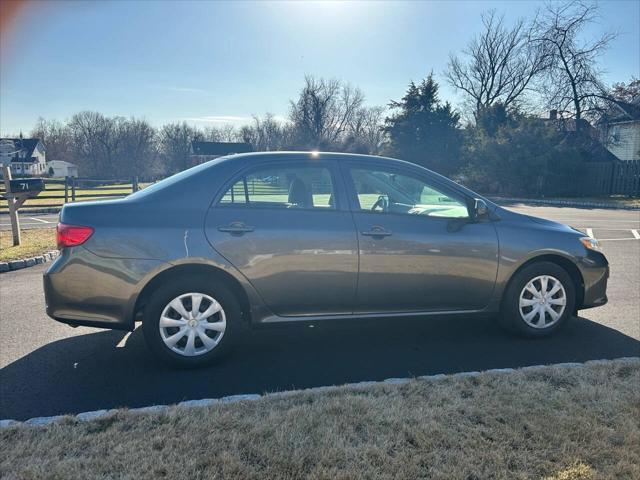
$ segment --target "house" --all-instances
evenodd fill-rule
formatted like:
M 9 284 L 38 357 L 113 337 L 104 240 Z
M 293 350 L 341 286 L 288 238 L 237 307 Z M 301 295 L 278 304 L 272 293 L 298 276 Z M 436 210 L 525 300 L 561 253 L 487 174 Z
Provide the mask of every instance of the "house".
M 1 138 L 0 142 L 5 145 L 9 145 L 13 144 L 10 157 L 10 167 L 12 176 L 41 176 L 47 174 L 45 151 L 44 145 L 39 138 L 30 138 L 26 139 L 21 137 L 19 138 Z
M 66 161 L 60 160 L 52 160 L 47 162 L 47 172 L 50 177 L 78 177 L 78 167 L 74 164 Z
M 193 141 L 191 145 L 190 157 L 193 165 L 197 165 L 222 156 L 240 153 L 247 153 L 252 151 L 252 147 L 249 143 L 235 142 L 219 142 Z
M 620 161 L 636 161 L 640 160 L 640 95 L 631 102 L 613 101 L 608 110 L 602 117 L 599 122 L 599 127 L 603 141 L 609 151 L 615 155 Z
M 557 110 L 551 110 L 549 113 L 549 118 L 545 120 L 552 122 L 560 132 L 564 134 L 566 138 L 573 141 L 576 146 L 584 153 L 584 160 L 587 162 L 617 162 L 618 158 L 604 145 L 600 131 L 584 119 L 565 118 L 558 116 Z

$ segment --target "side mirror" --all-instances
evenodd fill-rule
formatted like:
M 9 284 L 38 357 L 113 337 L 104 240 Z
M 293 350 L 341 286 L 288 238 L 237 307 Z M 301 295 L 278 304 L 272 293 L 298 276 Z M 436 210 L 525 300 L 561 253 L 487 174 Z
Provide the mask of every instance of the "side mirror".
M 489 215 L 488 207 L 484 200 L 480 199 L 475 199 L 474 208 L 474 220 L 477 221 L 487 219 Z

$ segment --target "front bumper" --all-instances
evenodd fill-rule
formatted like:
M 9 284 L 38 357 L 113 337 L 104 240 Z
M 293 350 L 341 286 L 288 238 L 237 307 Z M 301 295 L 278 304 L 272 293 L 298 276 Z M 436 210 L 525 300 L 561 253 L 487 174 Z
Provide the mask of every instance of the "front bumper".
M 610 268 L 606 257 L 601 253 L 593 251 L 589 251 L 580 263 L 580 268 L 584 283 L 584 293 L 581 304 L 577 307 L 578 310 L 591 308 L 601 306 L 608 302 L 608 298 L 606 293 L 608 280 L 610 273 Z

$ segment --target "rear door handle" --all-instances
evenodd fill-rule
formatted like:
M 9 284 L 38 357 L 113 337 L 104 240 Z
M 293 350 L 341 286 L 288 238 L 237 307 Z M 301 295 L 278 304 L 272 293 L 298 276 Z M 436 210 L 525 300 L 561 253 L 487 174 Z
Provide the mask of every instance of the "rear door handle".
M 227 226 L 219 226 L 218 231 L 237 235 L 241 235 L 245 233 L 252 232 L 254 231 L 254 227 L 246 225 L 241 222 L 233 222 Z
M 379 226 L 374 226 L 368 231 L 363 231 L 362 230 L 361 235 L 366 236 L 378 237 L 382 237 L 391 236 L 392 232 L 387 230 L 383 227 Z

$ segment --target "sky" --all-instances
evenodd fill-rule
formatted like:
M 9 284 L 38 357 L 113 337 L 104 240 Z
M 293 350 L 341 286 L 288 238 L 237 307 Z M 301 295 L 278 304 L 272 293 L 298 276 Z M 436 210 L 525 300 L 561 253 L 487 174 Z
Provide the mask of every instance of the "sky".
M 419 81 L 432 71 L 441 85 L 441 97 L 459 106 L 462 98 L 443 81 L 449 53 L 460 53 L 481 27 L 480 13 L 492 9 L 504 14 L 508 22 L 533 15 L 543 2 L 511 1 L 312 2 L 100 1 L 23 1 L 15 4 L 3 3 L 0 55 L 0 134 L 29 132 L 39 117 L 64 121 L 80 110 L 95 110 L 107 115 L 144 118 L 156 126 L 175 121 L 185 121 L 198 126 L 240 125 L 249 122 L 252 116 L 269 112 L 283 118 L 287 115 L 289 102 L 300 90 L 305 74 L 344 80 L 363 89 L 367 105 L 385 105 L 402 97 L 410 80 Z M 640 77 L 640 0 L 622 1 L 600 1 L 601 16 L 586 34 L 585 40 L 609 30 L 619 33 L 602 61 L 606 82 L 627 81 L 633 76 Z

